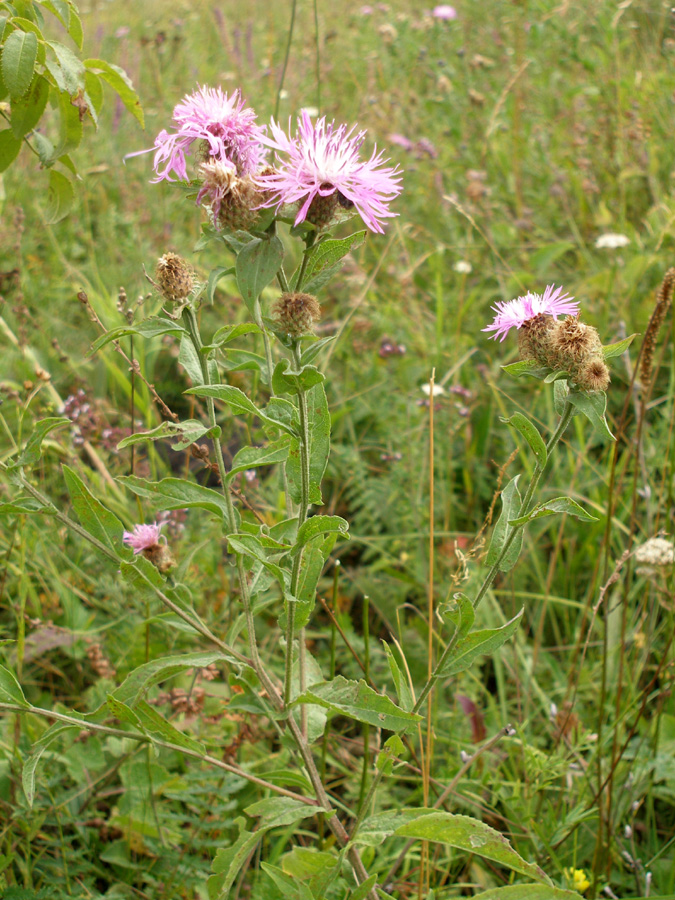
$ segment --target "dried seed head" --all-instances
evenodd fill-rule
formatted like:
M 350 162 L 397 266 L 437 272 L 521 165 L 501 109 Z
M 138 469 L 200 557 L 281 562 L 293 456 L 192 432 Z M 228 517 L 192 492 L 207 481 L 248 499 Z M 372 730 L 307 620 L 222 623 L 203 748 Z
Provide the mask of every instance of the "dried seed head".
M 272 306 L 272 317 L 276 322 L 281 330 L 287 334 L 296 337 L 309 333 L 313 330 L 313 323 L 319 320 L 321 313 L 321 308 L 316 298 L 312 295 L 300 292 L 283 294 Z
M 153 546 L 142 550 L 143 555 L 147 559 L 156 567 L 161 574 L 166 574 L 177 565 L 176 561 L 168 546 L 164 543 L 158 543 Z
M 518 333 L 518 345 L 521 359 L 535 359 L 544 365 L 550 365 L 550 355 L 549 344 L 550 334 L 556 323 L 554 316 L 540 313 L 522 323 Z
M 194 274 L 188 263 L 182 258 L 176 254 L 169 252 L 159 258 L 156 267 L 156 279 L 163 297 L 169 301 L 177 303 L 185 301 L 194 287 Z
M 598 333 L 596 329 L 580 321 L 578 317 L 569 316 L 562 320 L 556 321 L 550 335 L 550 348 L 553 363 L 552 367 L 562 370 L 571 371 L 585 359 L 598 356 L 602 357 L 602 344 Z
M 595 355 L 586 358 L 580 362 L 578 366 L 572 371 L 572 377 L 578 388 L 585 391 L 602 391 L 606 390 L 610 382 L 610 377 L 609 370 L 601 355 Z

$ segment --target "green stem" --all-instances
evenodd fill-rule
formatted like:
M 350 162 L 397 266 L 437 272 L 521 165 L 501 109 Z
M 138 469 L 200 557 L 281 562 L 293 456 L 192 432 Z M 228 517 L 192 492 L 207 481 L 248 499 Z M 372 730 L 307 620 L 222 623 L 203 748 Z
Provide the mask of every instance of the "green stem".
M 484 580 L 474 602 L 474 610 L 479 605 L 489 589 L 499 571 L 500 565 L 511 546 L 518 532 L 524 525 L 512 526 L 512 528 L 505 541 L 499 556 Z M 440 657 L 432 674 L 426 683 L 412 711 L 417 713 L 431 691 L 457 641 L 451 640 Z M 559 442 L 572 417 L 574 408 L 571 403 L 567 401 L 557 426 L 547 445 L 547 462 L 550 454 Z M 543 473 L 545 466 L 537 462 L 525 495 L 516 518 L 520 518 L 529 512 L 531 501 Z
M 369 724 L 365 723 L 362 728 L 363 750 L 361 781 L 359 796 L 359 809 L 361 810 L 368 805 L 367 800 L 371 797 L 370 792 L 365 800 L 367 782 L 370 763 L 370 728 Z M 369 623 L 369 599 L 367 595 L 363 597 L 362 626 L 364 645 L 364 672 L 366 683 L 370 680 Z
M 306 248 L 303 254 L 300 271 L 298 277 L 295 290 L 301 292 L 303 284 L 309 257 L 309 251 L 315 242 L 316 236 L 316 231 L 312 231 L 307 234 L 307 236 L 305 240 Z

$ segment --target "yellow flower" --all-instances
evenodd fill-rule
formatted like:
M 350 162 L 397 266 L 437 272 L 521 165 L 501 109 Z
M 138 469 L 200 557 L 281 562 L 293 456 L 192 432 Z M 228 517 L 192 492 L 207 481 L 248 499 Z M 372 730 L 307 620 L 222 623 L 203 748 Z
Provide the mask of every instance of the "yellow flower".
M 582 894 L 590 887 L 590 883 L 583 869 L 570 869 L 566 868 L 563 872 L 573 888 Z

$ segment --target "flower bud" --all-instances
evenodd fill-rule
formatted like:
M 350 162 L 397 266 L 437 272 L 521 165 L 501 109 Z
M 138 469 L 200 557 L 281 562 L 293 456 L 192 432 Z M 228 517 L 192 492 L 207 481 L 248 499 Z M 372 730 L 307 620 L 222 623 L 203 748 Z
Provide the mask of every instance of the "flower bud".
M 321 308 L 316 298 L 309 294 L 300 292 L 284 293 L 272 306 L 272 316 L 280 330 L 291 336 L 296 337 L 312 332 L 313 328 L 313 323 L 319 320 L 321 313 Z
M 169 252 L 159 258 L 156 267 L 156 279 L 163 297 L 168 301 L 178 303 L 185 301 L 193 289 L 194 285 L 194 274 L 188 263 L 182 258 L 176 254 Z
M 602 344 L 598 333 L 596 329 L 580 321 L 578 316 L 569 316 L 564 319 L 555 322 L 550 338 L 551 367 L 572 372 L 583 360 L 598 356 L 602 357 Z
M 554 316 L 540 313 L 524 321 L 518 332 L 518 346 L 521 359 L 535 359 L 544 365 L 550 366 L 550 360 L 549 339 L 550 334 L 556 323 Z
M 602 391 L 606 390 L 610 382 L 610 377 L 609 370 L 601 354 L 591 356 L 583 360 L 571 373 L 574 381 L 579 389 L 586 391 Z

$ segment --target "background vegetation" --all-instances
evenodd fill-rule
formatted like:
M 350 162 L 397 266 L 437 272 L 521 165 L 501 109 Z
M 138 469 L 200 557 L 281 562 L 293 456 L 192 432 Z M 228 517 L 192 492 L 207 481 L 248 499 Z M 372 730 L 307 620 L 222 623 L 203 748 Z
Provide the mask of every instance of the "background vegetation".
M 75 466 L 127 525 L 155 518 L 152 508 L 120 491 L 109 476 L 193 470 L 203 480 L 198 461 L 159 446 L 148 454 L 114 450 L 122 436 L 160 421 L 149 384 L 182 419 L 192 412 L 173 340 L 121 342 L 139 371 L 111 347 L 91 359 L 87 351 L 101 330 L 77 295 L 84 291 L 99 321 L 110 329 L 140 305 L 145 316 L 161 307 L 142 273 L 167 249 L 186 255 L 201 273 L 229 260 L 193 251 L 200 235 L 200 214 L 175 188 L 149 184 L 152 156 L 123 157 L 151 145 L 180 98 L 201 83 L 240 89 L 264 121 L 277 107 L 283 122 L 303 106 L 360 126 L 405 169 L 405 189 L 385 237 L 371 236 L 349 261 L 324 304 L 323 333 L 340 332 L 330 358 L 333 448 L 324 495 L 327 509 L 351 521 L 353 540 L 336 548 L 342 565 L 326 570 L 323 595 L 336 612 L 342 635 L 321 610 L 311 623 L 315 654 L 353 678 L 367 659 L 376 686 L 390 679 L 380 639 L 398 639 L 418 680 L 426 673 L 425 597 L 428 567 L 428 401 L 421 389 L 433 369 L 445 392 L 435 398 L 436 603 L 479 577 L 484 537 L 500 482 L 531 461 L 498 418 L 522 407 L 546 429 L 553 418 L 551 392 L 536 381 L 507 381 L 499 366 L 515 360 L 515 341 L 494 345 L 481 333 L 493 303 L 553 283 L 566 285 L 607 344 L 646 327 L 663 274 L 675 260 L 674 17 L 666 2 L 459 2 L 456 21 L 436 20 L 416 2 L 318 4 L 318 44 L 312 4 L 299 1 L 283 88 L 278 96 L 289 31 L 290 3 L 126 2 L 82 4 L 86 55 L 116 62 L 130 74 L 145 110 L 146 132 L 113 96 L 74 157 L 83 179 L 72 215 L 57 225 L 46 225 L 47 176 L 26 151 L 5 176 L 0 228 L 3 341 L 0 451 L 8 456 L 34 420 L 66 404 L 75 422 L 71 434 L 53 438 L 39 476 L 52 495 L 65 499 L 59 463 Z M 562 485 L 599 515 L 595 525 L 555 518 L 529 528 L 522 562 L 490 594 L 482 614 L 493 627 L 527 608 L 516 641 L 436 695 L 432 799 L 452 782 L 447 808 L 477 816 L 505 833 L 524 857 L 539 862 L 561 886 L 572 886 L 564 869 L 582 868 L 619 897 L 671 896 L 675 890 L 675 734 L 672 569 L 640 574 L 629 552 L 652 535 L 673 530 L 674 329 L 670 317 L 659 335 L 652 384 L 631 387 L 635 354 L 615 361 L 609 395 L 610 426 L 619 439 L 615 449 L 575 418 L 548 482 L 553 497 Z M 0 867 L 7 897 L 202 898 L 211 856 L 236 834 L 235 818 L 259 793 L 234 776 L 219 777 L 181 758 L 90 736 L 46 753 L 32 810 L 20 788 L 20 762 L 46 725 L 8 716 L 0 724 Z M 111 684 L 149 657 L 196 648 L 193 636 L 168 626 L 156 607 L 133 595 L 80 541 L 20 516 L 0 530 L 0 624 L 9 643 L 0 648 L 37 706 L 94 709 Z M 221 670 L 210 679 L 179 679 L 161 701 L 225 754 L 267 774 L 289 770 L 288 751 L 271 726 L 256 724 Z M 190 512 L 166 528 L 200 614 L 215 628 L 232 619 L 229 574 L 218 535 Z M 322 750 L 332 795 L 348 802 L 358 790 L 365 738 L 355 724 L 335 720 Z M 502 874 L 481 861 L 438 849 L 436 898 L 460 897 L 502 882 Z M 247 318 L 226 278 L 201 316 L 206 330 Z M 302 855 L 279 829 L 263 840 L 265 859 L 304 877 Z M 241 490 L 255 507 L 272 515 L 280 502 L 276 481 L 242 479 Z M 423 805 L 415 759 L 387 798 L 391 806 Z M 397 897 L 415 897 L 419 847 L 412 847 L 392 878 Z M 253 859 L 239 886 L 240 896 L 277 897 Z M 516 728 L 459 776 L 465 756 L 509 722 Z M 226 449 L 235 454 L 245 422 L 223 421 Z M 624 247 L 595 246 L 607 232 L 626 235 Z

